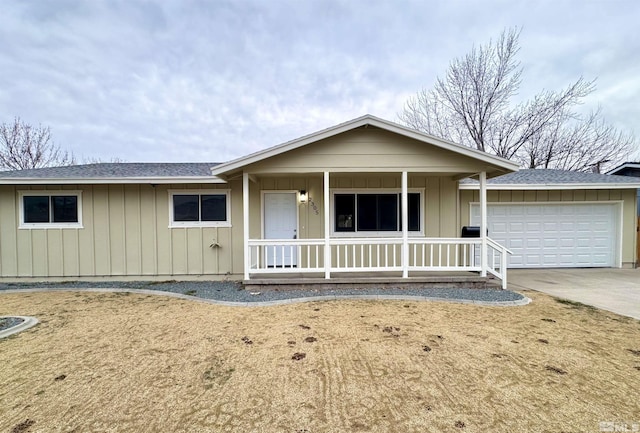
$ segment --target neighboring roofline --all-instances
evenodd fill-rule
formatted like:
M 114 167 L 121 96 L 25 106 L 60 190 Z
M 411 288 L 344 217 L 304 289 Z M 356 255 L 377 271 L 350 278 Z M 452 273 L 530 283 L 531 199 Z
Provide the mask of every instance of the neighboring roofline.
M 100 177 L 60 178 L 46 178 L 22 177 L 0 178 L 0 185 L 22 185 L 65 184 L 178 184 L 209 183 L 213 184 L 228 183 L 224 180 L 214 176 L 184 176 L 176 177 L 166 176 L 164 177 Z
M 606 173 L 606 174 L 611 175 L 615 174 L 620 171 L 627 168 L 636 168 L 640 169 L 640 163 L 630 162 L 626 162 L 611 170 Z
M 568 183 L 564 184 L 560 183 L 538 184 L 495 184 L 487 183 L 487 190 L 585 190 L 608 189 L 636 189 L 640 188 L 640 180 L 636 183 Z M 464 190 L 479 190 L 479 184 L 475 183 L 466 183 L 464 184 L 459 184 L 459 189 Z
M 501 168 L 507 171 L 514 172 L 518 170 L 518 165 L 508 160 L 468 147 L 438 138 L 370 115 L 366 115 L 347 122 L 290 141 L 223 163 L 212 168 L 212 175 L 220 175 L 263 160 L 304 146 L 308 144 L 332 137 L 351 130 L 367 125 L 372 126 L 430 144 L 474 158 Z

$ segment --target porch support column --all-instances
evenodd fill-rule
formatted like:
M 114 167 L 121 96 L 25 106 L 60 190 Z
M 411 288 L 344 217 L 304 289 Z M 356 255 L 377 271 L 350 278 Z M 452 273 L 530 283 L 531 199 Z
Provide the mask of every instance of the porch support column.
M 486 184 L 487 182 L 485 170 L 479 174 L 480 198 L 480 227 L 481 249 L 480 254 L 481 274 L 482 278 L 487 276 L 487 193 Z
M 249 272 L 251 264 L 251 253 L 249 249 L 249 178 L 249 174 L 246 172 L 243 173 L 243 221 L 243 241 L 244 263 L 244 280 L 249 280 Z
M 324 182 L 322 183 L 323 191 L 323 197 L 322 204 L 324 207 L 324 278 L 328 280 L 331 276 L 331 245 L 329 242 L 329 238 L 331 227 L 330 220 L 331 222 L 331 212 L 329 208 L 329 171 L 324 171 Z
M 408 175 L 407 171 L 402 171 L 401 192 L 401 212 L 402 234 L 402 278 L 408 278 L 409 258 L 408 231 Z
M 323 192 L 324 224 L 324 259 L 325 279 L 330 279 L 331 259 L 330 236 L 330 205 L 329 182 L 329 172 L 324 171 Z

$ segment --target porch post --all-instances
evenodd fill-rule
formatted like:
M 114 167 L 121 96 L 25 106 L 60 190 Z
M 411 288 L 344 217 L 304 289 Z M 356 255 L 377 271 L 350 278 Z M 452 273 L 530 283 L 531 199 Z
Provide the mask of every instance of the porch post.
M 324 173 L 323 190 L 324 223 L 324 259 L 325 279 L 330 279 L 331 260 L 330 237 L 330 205 L 329 182 L 329 172 L 325 171 Z
M 249 281 L 249 272 L 251 264 L 251 256 L 249 248 L 249 174 L 246 172 L 243 173 L 243 240 L 244 266 L 244 279 Z
M 487 276 L 487 200 L 486 177 L 486 172 L 484 171 L 479 174 L 480 194 L 480 227 L 481 249 L 480 254 L 481 274 L 482 278 Z
M 402 278 L 408 278 L 409 256 L 408 233 L 408 189 L 407 185 L 408 181 L 408 175 L 407 171 L 403 171 L 402 176 L 401 207 L 402 238 Z

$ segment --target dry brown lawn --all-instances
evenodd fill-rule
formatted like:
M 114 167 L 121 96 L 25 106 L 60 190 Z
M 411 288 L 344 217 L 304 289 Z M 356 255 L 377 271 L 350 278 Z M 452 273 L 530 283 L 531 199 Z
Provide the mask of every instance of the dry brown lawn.
M 0 294 L 0 315 L 29 315 L 39 317 L 40 325 L 0 341 L 0 431 L 5 432 L 394 432 L 599 432 L 599 421 L 640 422 L 640 322 L 579 305 L 563 304 L 544 294 L 525 292 L 534 302 L 527 306 L 505 308 L 428 302 L 380 301 L 330 301 L 272 307 L 232 308 L 159 296 L 121 293 L 51 292 L 44 293 Z

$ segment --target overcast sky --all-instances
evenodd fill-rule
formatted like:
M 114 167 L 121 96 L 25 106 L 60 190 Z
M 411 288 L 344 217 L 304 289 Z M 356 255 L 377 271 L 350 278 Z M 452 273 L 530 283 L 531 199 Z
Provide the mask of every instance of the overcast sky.
M 528 97 L 544 89 L 560 90 L 582 75 L 588 79 L 597 78 L 597 91 L 585 101 L 584 111 L 601 106 L 606 119 L 618 127 L 640 137 L 640 2 L 636 0 L 423 1 L 233 0 L 188 1 L 0 0 L 0 122 L 5 123 L 18 116 L 28 123 L 50 126 L 55 143 L 74 152 L 77 158 L 121 159 L 130 162 L 208 161 L 221 162 L 298 137 L 369 113 L 395 122 L 406 100 L 420 89 L 431 87 L 437 75 L 443 75 L 450 60 L 469 51 L 472 46 L 496 38 L 505 27 L 522 27 L 520 59 L 525 69 L 520 97 Z

